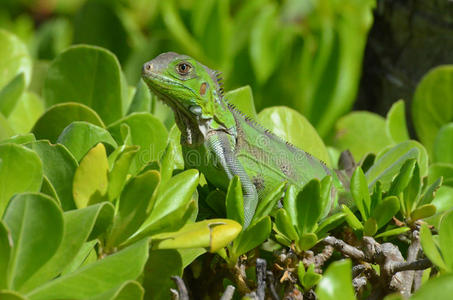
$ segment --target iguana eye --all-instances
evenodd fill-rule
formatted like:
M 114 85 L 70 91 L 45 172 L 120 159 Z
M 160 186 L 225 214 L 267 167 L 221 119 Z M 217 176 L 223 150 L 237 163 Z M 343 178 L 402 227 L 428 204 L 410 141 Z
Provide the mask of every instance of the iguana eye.
M 191 71 L 192 67 L 191 65 L 185 62 L 184 62 L 177 64 L 177 72 L 181 75 L 186 75 Z

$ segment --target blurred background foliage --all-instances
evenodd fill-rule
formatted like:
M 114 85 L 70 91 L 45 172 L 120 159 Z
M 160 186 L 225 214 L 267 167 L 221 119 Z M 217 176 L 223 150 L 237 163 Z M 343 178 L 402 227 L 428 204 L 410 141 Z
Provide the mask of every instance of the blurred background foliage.
M 70 45 L 82 43 L 102 46 L 116 54 L 122 66 L 129 85 L 135 85 L 139 79 L 141 64 L 162 52 L 169 51 L 185 53 L 224 73 L 226 90 L 251 84 L 257 110 L 274 105 L 287 105 L 304 114 L 315 127 L 323 138 L 329 135 L 335 121 L 352 108 L 358 89 L 363 54 L 368 32 L 373 22 L 372 11 L 375 5 L 375 0 L 320 0 L 298 1 L 252 0 L 248 1 L 230 0 L 115 0 L 72 0 L 68 1 L 48 0 L 3 0 L 0 18 L 0 26 L 16 34 L 27 44 L 34 59 L 35 77 L 33 87 L 39 91 L 44 72 L 53 58 Z

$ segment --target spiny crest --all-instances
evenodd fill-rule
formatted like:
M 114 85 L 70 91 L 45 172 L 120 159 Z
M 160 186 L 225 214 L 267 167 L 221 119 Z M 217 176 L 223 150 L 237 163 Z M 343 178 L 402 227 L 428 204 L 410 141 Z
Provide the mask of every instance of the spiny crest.
M 218 91 L 221 96 L 224 96 L 223 79 L 223 77 L 222 72 L 218 71 L 215 71 L 215 75 L 218 86 Z

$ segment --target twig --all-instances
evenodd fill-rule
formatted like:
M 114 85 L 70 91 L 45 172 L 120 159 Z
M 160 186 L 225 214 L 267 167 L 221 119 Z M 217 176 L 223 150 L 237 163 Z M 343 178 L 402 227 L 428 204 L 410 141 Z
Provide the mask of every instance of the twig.
M 274 276 L 272 271 L 267 271 L 266 274 L 266 280 L 270 293 L 271 298 L 274 300 L 280 300 L 275 288 L 275 281 Z
M 189 300 L 188 292 L 184 282 L 179 276 L 171 276 L 171 278 L 175 283 L 178 289 L 178 299 L 181 300 Z
M 231 285 L 228 285 L 225 290 L 225 291 L 221 297 L 220 300 L 231 300 L 233 298 L 235 290 L 235 287 Z
M 391 272 L 394 273 L 411 270 L 423 270 L 432 267 L 432 263 L 429 259 L 425 258 L 426 259 L 422 259 L 411 262 L 403 262 L 394 264 L 391 269 Z
M 357 260 L 364 260 L 365 258 L 365 254 L 360 250 L 354 247 L 347 244 L 343 241 L 336 238 L 332 236 L 328 236 L 322 241 L 327 244 L 333 247 L 345 255 Z
M 256 262 L 256 268 L 257 284 L 257 288 L 256 293 L 259 300 L 264 300 L 265 298 L 266 277 L 266 270 L 267 264 L 266 260 L 257 257 Z

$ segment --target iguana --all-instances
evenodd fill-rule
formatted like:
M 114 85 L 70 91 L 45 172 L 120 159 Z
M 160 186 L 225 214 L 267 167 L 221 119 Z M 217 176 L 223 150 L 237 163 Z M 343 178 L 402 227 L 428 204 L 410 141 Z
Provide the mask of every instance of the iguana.
M 242 185 L 244 201 L 244 227 L 250 224 L 259 200 L 284 181 L 301 188 L 305 183 L 314 178 L 322 179 L 327 175 L 332 175 L 335 190 L 343 190 L 343 185 L 336 173 L 316 158 L 278 137 L 243 114 L 225 99 L 221 81 L 220 73 L 210 69 L 189 56 L 170 52 L 161 54 L 143 65 L 142 77 L 152 92 L 173 109 L 176 123 L 181 132 L 181 144 L 186 168 L 195 168 L 204 174 L 208 182 L 219 188 L 226 190 L 229 182 L 235 175 L 239 177 Z

